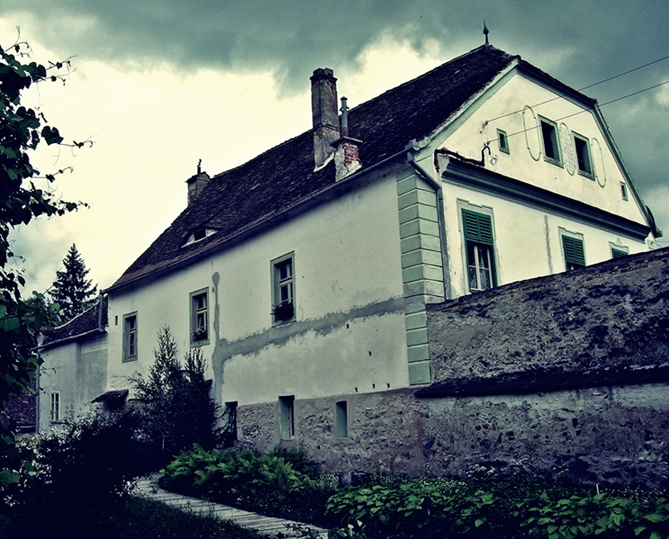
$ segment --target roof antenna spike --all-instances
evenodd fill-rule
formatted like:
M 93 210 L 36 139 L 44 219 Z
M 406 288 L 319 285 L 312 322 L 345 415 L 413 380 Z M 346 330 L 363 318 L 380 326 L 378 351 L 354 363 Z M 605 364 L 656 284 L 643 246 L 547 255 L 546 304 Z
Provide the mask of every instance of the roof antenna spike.
M 202 159 L 199 159 L 197 167 L 197 174 L 199 175 L 201 172 L 201 167 Z
M 485 45 L 489 45 L 489 41 L 488 36 L 489 32 L 484 19 L 483 24 L 484 22 L 483 33 L 485 37 Z

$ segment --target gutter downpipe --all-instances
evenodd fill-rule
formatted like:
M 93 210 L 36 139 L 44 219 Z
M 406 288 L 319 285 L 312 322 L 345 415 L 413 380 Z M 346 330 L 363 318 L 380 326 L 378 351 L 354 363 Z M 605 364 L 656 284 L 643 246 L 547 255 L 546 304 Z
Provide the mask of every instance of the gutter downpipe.
M 444 299 L 451 299 L 450 274 L 448 270 L 448 259 L 446 239 L 446 229 L 443 211 L 444 205 L 442 183 L 436 180 L 422 167 L 415 161 L 415 153 L 408 149 L 407 154 L 407 161 L 412 168 L 416 171 L 417 175 L 423 179 L 432 186 L 435 191 L 439 205 L 437 213 L 440 245 L 442 256 L 442 267 Z

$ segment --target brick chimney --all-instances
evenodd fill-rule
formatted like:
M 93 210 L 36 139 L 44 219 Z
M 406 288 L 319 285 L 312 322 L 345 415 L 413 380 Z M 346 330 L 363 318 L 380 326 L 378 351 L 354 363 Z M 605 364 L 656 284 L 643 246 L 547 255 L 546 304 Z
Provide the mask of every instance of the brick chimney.
M 188 188 L 188 206 L 194 201 L 209 182 L 210 178 L 208 174 L 201 171 L 201 159 L 198 165 L 197 170 L 197 174 L 191 177 L 186 181 Z
M 342 96 L 341 101 L 341 137 L 332 143 L 335 152 L 334 157 L 336 173 L 335 179 L 337 182 L 354 173 L 362 167 L 359 155 L 359 146 L 363 142 L 348 136 L 348 115 L 347 98 Z
M 338 103 L 336 84 L 337 79 L 333 75 L 333 70 L 326 68 L 319 68 L 314 71 L 311 79 L 312 106 L 314 153 L 315 170 L 324 166 L 334 153 L 333 142 L 340 138 L 338 111 L 337 107 Z

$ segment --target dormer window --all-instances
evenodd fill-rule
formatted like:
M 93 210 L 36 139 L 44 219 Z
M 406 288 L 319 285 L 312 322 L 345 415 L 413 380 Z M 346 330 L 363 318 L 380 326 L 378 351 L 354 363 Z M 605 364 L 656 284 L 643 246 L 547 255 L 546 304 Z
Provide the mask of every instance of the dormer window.
M 210 236 L 214 234 L 216 230 L 203 227 L 195 230 L 191 234 L 188 238 L 186 242 L 181 247 L 185 247 L 197 242 L 201 241 Z

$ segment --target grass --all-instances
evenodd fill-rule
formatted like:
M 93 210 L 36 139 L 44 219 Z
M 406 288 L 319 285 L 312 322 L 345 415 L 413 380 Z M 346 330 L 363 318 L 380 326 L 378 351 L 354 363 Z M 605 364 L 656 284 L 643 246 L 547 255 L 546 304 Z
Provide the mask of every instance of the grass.
M 160 502 L 137 497 L 130 497 L 102 519 L 95 529 L 80 529 L 75 522 L 70 522 L 65 529 L 56 529 L 48 525 L 5 517 L 0 517 L 0 538 L 42 539 L 47 536 L 62 539 L 260 539 L 261 535 L 224 521 L 219 520 L 212 516 L 201 515 L 168 506 Z

